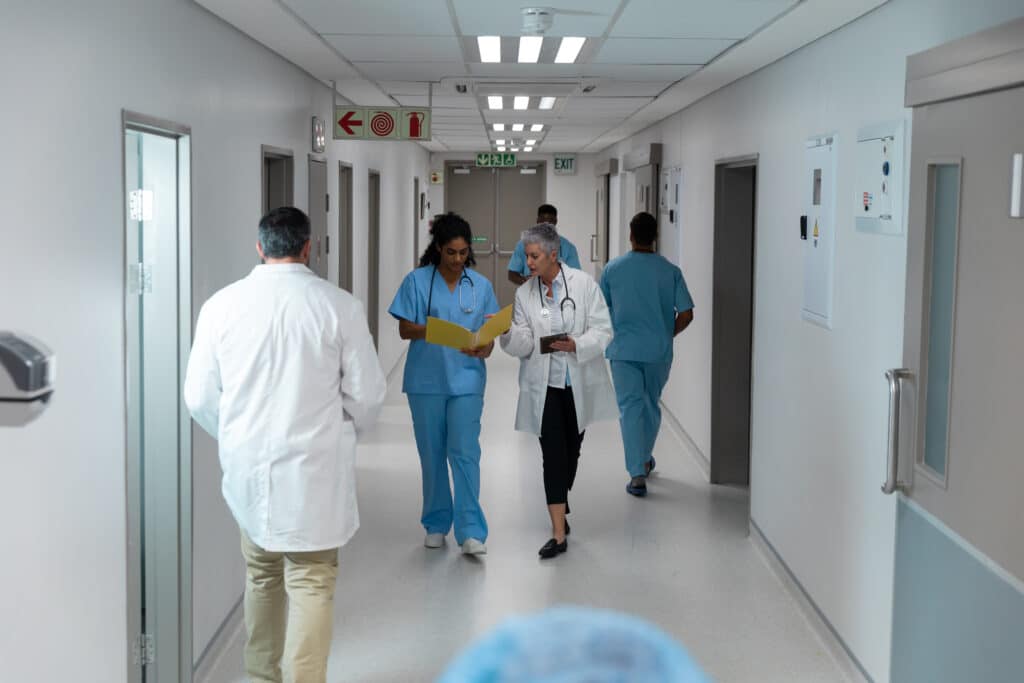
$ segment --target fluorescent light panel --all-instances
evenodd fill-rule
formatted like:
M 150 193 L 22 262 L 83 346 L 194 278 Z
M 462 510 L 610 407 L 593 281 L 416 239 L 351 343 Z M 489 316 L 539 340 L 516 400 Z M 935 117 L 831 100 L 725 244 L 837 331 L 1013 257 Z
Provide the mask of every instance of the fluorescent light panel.
M 523 152 L 531 152 L 533 151 L 533 147 L 528 146 L 523 148 Z
M 513 132 L 522 132 L 524 129 L 524 124 L 513 124 L 512 129 Z
M 496 144 L 501 145 L 505 145 L 506 143 L 507 142 L 503 139 L 498 139 L 497 141 L 496 139 Z
M 498 132 L 506 130 L 505 129 L 505 124 L 501 123 L 497 123 L 493 124 L 493 130 Z
M 509 149 L 511 150 L 509 151 L 514 152 L 518 152 L 519 150 L 519 148 L 513 147 Z
M 526 145 L 531 147 L 535 145 L 536 144 L 536 140 L 526 140 Z
M 486 63 L 501 63 L 501 38 L 498 36 L 478 36 L 477 40 L 480 54 L 481 62 Z
M 498 146 L 497 149 L 497 151 L 501 152 L 505 152 L 506 151 L 506 147 L 504 146 Z
M 546 110 L 553 109 L 556 99 L 555 97 L 542 97 L 540 100 L 539 109 Z
M 499 110 L 503 109 L 503 100 L 502 96 L 497 96 L 493 95 L 488 97 L 488 103 L 489 109 L 494 110 Z
M 587 38 L 579 37 L 563 37 L 559 48 L 555 58 L 555 63 L 560 64 L 570 64 L 575 62 Z
M 538 132 L 542 131 L 544 127 L 543 124 L 534 124 L 530 127 L 531 132 Z
M 543 40 L 543 36 L 524 36 L 520 38 L 518 56 L 518 63 L 536 63 L 538 62 Z
M 524 110 L 528 108 L 529 104 L 529 96 L 514 96 L 514 109 L 519 110 Z

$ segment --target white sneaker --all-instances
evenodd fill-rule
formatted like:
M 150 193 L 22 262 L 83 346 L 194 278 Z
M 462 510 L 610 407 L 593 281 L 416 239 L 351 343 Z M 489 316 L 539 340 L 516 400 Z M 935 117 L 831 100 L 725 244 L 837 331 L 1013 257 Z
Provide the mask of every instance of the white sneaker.
M 425 538 L 424 543 L 425 547 L 434 549 L 443 547 L 445 540 L 445 534 L 437 533 L 428 533 Z
M 466 555 L 482 555 L 487 553 L 486 545 L 482 542 L 473 538 L 468 538 L 462 545 L 462 552 Z

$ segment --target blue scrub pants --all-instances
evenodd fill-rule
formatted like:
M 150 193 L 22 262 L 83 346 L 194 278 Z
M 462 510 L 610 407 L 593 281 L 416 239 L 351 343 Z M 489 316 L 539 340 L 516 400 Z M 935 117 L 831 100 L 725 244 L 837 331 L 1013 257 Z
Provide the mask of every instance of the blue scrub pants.
M 660 396 L 669 376 L 672 363 L 652 363 L 612 360 L 610 364 L 620 413 L 620 426 L 624 445 L 626 469 L 631 477 L 645 475 L 645 465 L 651 458 L 661 422 Z
M 485 542 L 489 531 L 479 501 L 481 451 L 479 441 L 483 403 L 483 395 L 465 395 L 455 396 L 428 394 L 407 394 L 413 421 L 415 437 L 421 462 L 423 499 L 421 522 L 427 533 L 447 534 L 454 524 L 455 540 L 460 545 L 470 538 Z M 454 485 L 454 505 L 449 479 L 449 464 Z

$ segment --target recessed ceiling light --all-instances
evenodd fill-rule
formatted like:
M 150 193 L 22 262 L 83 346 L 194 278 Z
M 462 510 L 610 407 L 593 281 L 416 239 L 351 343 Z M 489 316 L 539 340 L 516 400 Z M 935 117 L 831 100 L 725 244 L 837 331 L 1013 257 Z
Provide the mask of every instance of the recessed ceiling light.
M 543 124 L 533 124 L 531 127 L 531 132 L 538 132 L 542 131 L 544 127 Z
M 507 142 L 503 139 L 499 139 L 495 141 L 497 145 L 505 145 L 506 143 Z
M 533 147 L 529 146 L 528 147 L 524 147 L 523 150 L 525 152 L 531 152 L 533 151 Z
M 480 54 L 481 62 L 486 63 L 497 63 L 501 62 L 501 40 L 499 36 L 478 36 L 477 40 Z
M 504 146 L 498 146 L 497 149 L 497 151 L 501 152 L 505 152 L 506 151 L 506 147 Z
M 524 110 L 528 108 L 529 104 L 529 96 L 514 96 L 514 109 L 519 110 Z
M 519 148 L 515 147 L 513 147 L 509 150 L 512 152 L 518 152 L 519 150 Z
M 536 140 L 527 140 L 526 143 L 526 145 L 531 147 L 536 144 Z
M 498 110 L 503 109 L 503 100 L 502 96 L 488 96 L 488 103 L 489 109 L 494 110 Z
M 520 38 L 518 56 L 518 63 L 535 63 L 538 61 L 543 41 L 543 36 L 524 36 Z
M 585 42 L 586 38 L 580 37 L 563 37 L 559 48 L 555 58 L 555 63 L 562 64 L 570 64 L 575 62 Z
M 493 124 L 493 130 L 496 131 L 504 131 L 505 129 L 505 124 L 501 123 L 497 123 Z
M 556 97 L 542 97 L 539 104 L 539 108 L 543 110 L 546 109 L 553 109 L 555 103 Z
M 522 132 L 524 129 L 524 124 L 513 124 L 512 129 L 513 132 Z

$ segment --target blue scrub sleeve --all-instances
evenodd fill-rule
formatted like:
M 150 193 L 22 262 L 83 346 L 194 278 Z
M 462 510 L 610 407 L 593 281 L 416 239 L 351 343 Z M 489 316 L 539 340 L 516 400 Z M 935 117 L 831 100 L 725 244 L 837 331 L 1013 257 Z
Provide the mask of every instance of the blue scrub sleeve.
M 517 244 L 511 257 L 508 266 L 508 270 L 519 274 L 525 277 L 529 276 L 530 272 L 526 262 L 525 249 L 523 242 L 520 240 Z
M 426 320 L 424 313 L 425 304 L 422 300 L 415 281 L 415 271 L 406 275 L 395 296 L 388 311 L 395 319 L 404 319 L 415 324 L 425 324 Z
M 500 309 L 498 301 L 495 295 L 493 287 L 490 282 L 485 280 L 486 286 L 486 292 L 483 304 L 483 311 L 485 315 L 489 315 L 497 313 Z
M 565 238 L 561 238 L 565 253 L 563 260 L 569 266 L 576 269 L 581 269 L 581 265 L 577 250 L 574 244 Z
M 680 270 L 677 269 L 678 276 L 676 280 L 676 284 L 674 300 L 674 307 L 677 312 L 683 312 L 694 308 L 694 304 L 685 280 Z
M 606 268 L 602 274 L 599 286 L 603 295 L 609 311 L 610 317 L 613 317 L 613 309 L 610 285 L 609 286 L 608 277 L 610 270 Z

